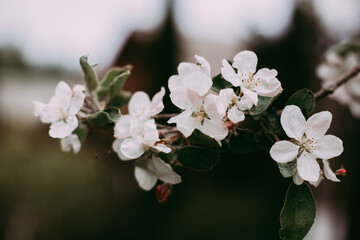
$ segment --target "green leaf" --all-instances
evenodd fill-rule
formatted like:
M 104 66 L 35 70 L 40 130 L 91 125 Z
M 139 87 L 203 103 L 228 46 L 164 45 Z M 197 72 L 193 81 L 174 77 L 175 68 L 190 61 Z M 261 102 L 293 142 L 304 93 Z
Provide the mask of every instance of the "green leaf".
M 256 136 L 252 132 L 237 130 L 236 134 L 231 135 L 230 140 L 230 149 L 236 153 L 243 154 L 253 152 L 258 149 L 257 148 L 257 141 Z
M 87 88 L 89 91 L 90 92 L 95 91 L 98 86 L 98 79 L 97 75 L 95 71 L 91 65 L 89 65 L 87 56 L 82 56 L 80 59 L 80 64 L 82 68 L 84 75 L 85 81 Z
M 111 98 L 109 102 L 107 103 L 107 107 L 115 107 L 119 108 L 123 106 L 128 104 L 132 95 L 132 93 L 131 92 L 122 90 L 119 94 Z
M 266 111 L 267 109 L 271 104 L 280 94 L 278 94 L 278 95 L 274 97 L 270 97 L 258 96 L 258 102 L 257 106 L 252 108 L 249 112 L 250 115 L 255 116 L 259 115 Z
M 178 160 L 183 166 L 196 171 L 209 171 L 218 163 L 219 159 L 219 153 L 218 149 L 208 149 L 199 147 L 191 146 L 185 146 L 187 147 L 181 148 L 178 152 Z
M 195 129 L 191 135 L 187 138 L 191 144 L 191 145 L 196 146 L 208 148 L 220 147 L 216 140 L 201 132 L 200 130 L 196 129 Z
M 223 78 L 221 74 L 217 74 L 219 75 L 214 76 L 212 80 L 213 80 L 212 90 L 217 91 L 215 92 L 219 92 L 222 89 L 228 88 L 232 87 L 232 84 Z
M 166 163 L 170 163 L 174 158 L 175 154 L 170 152 L 170 153 L 159 152 L 158 154 L 160 158 L 166 162 Z
M 312 112 L 314 110 L 315 104 L 315 99 L 313 94 L 311 90 L 307 89 L 301 89 L 294 93 L 287 101 L 285 105 L 295 105 L 299 107 L 304 115 L 305 116 L 309 116 Z
M 316 207 L 314 199 L 312 193 L 310 189 L 306 184 L 298 185 L 291 183 L 287 192 L 284 205 L 281 212 L 280 219 L 281 228 L 279 232 L 280 239 L 285 240 L 300 240 L 304 238 L 310 229 L 313 224 L 316 213 Z
M 297 163 L 296 160 L 291 161 L 286 163 L 278 163 L 279 170 L 283 177 L 287 178 L 292 177 L 295 172 L 297 167 Z
M 112 97 L 119 94 L 120 90 L 121 90 L 130 74 L 132 68 L 129 64 L 127 66 L 119 68 L 119 67 L 109 70 L 105 77 L 101 82 L 97 92 L 98 98 L 102 101 L 106 96 L 111 95 L 111 98 Z
M 103 111 L 99 112 L 93 114 L 88 117 L 88 122 L 93 125 L 99 127 L 103 127 L 109 124 L 113 124 L 116 123 L 120 116 L 120 112 L 118 108 L 108 108 Z
M 79 140 L 81 143 L 82 145 L 84 141 L 87 133 L 87 127 L 83 124 L 79 124 L 79 125 L 73 132 L 73 134 L 76 134 L 78 136 Z

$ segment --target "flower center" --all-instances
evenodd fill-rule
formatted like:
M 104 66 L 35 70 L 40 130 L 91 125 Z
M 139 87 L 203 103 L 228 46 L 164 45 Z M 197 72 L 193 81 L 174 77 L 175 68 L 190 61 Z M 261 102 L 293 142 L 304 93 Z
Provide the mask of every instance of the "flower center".
M 303 153 L 301 152 L 305 151 L 309 153 L 313 153 L 316 148 L 314 145 L 314 144 L 318 144 L 316 143 L 318 142 L 314 141 L 314 138 L 307 138 L 306 134 L 304 133 L 300 141 L 296 140 L 295 141 L 296 145 L 300 146 L 299 147 L 299 153 Z
M 62 121 L 66 122 L 66 120 L 68 117 L 69 116 L 68 111 L 62 108 L 59 109 L 60 113 L 60 120 L 64 120 Z
M 251 90 L 252 89 L 260 83 L 260 78 L 254 78 L 254 74 L 249 72 L 248 74 L 244 73 L 245 74 L 241 74 L 243 85 L 245 87 Z
M 201 123 L 202 126 L 203 124 L 205 119 L 209 119 L 210 121 L 210 119 L 206 112 L 205 111 L 204 107 L 202 106 L 201 106 L 197 108 L 197 111 L 193 111 L 193 114 L 192 112 L 191 117 L 195 118 L 195 119 Z

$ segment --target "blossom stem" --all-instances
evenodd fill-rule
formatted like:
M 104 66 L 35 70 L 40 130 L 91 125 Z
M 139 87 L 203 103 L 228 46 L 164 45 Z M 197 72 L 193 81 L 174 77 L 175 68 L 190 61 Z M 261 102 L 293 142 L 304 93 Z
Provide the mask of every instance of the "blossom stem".
M 170 133 L 176 133 L 180 131 L 175 127 L 174 127 L 170 129 L 159 130 L 159 132 L 162 134 L 160 135 L 164 135 Z
M 156 126 L 160 128 L 172 129 L 174 127 L 169 126 L 164 124 L 156 123 Z
M 350 71 L 343 75 L 336 81 L 330 86 L 326 88 L 322 88 L 314 94 L 315 100 L 318 101 L 326 97 L 331 94 L 340 86 L 345 83 L 349 80 L 354 77 L 358 74 L 360 73 L 360 64 L 359 64 Z
M 179 115 L 175 113 L 171 113 L 173 114 L 159 114 L 152 117 L 155 119 L 169 118 Z

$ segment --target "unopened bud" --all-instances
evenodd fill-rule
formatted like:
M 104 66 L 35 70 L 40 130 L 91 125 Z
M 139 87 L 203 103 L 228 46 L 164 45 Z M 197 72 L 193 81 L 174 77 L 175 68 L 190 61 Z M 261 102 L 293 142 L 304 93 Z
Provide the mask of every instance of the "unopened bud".
M 171 194 L 172 189 L 172 185 L 169 183 L 165 183 L 161 185 L 158 185 L 156 188 L 156 197 L 158 201 L 158 203 L 165 203 L 170 196 Z
M 335 174 L 338 175 L 342 176 L 346 176 L 347 172 L 347 171 L 344 167 L 343 169 L 343 165 L 341 165 L 341 168 L 335 171 Z

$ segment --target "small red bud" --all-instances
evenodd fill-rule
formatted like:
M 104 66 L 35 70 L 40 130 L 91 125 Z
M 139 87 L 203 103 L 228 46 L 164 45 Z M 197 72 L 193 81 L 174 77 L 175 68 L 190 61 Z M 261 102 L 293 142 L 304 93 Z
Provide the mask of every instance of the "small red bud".
M 234 124 L 231 120 L 227 125 L 228 130 L 229 129 L 233 129 L 234 128 Z
M 165 203 L 170 196 L 171 194 L 172 189 L 172 185 L 168 183 L 164 183 L 163 185 L 158 185 L 156 188 L 156 197 L 158 201 L 158 203 Z
M 338 175 L 342 176 L 346 176 L 347 172 L 347 171 L 344 167 L 343 169 L 343 165 L 341 165 L 341 168 L 335 171 L 335 174 Z

